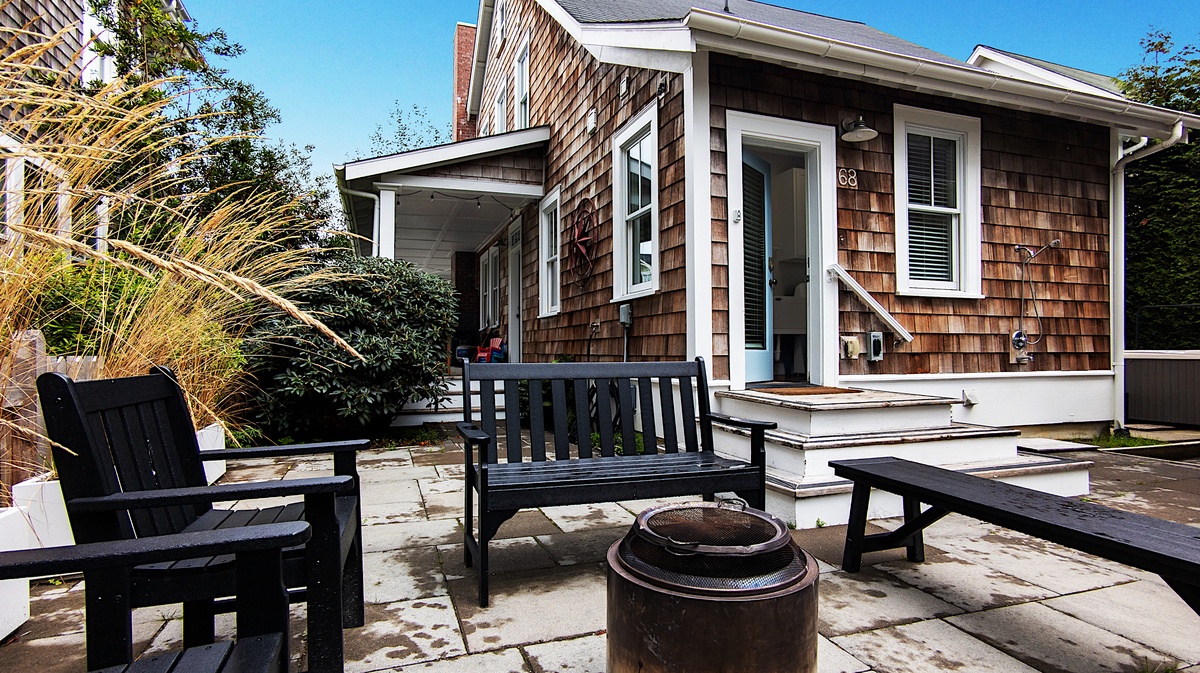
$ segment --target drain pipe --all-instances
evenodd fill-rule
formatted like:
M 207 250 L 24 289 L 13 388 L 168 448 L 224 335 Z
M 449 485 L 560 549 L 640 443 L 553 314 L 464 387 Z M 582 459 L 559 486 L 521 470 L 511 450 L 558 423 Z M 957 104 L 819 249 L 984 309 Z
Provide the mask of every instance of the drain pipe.
M 1125 167 L 1133 161 L 1144 158 L 1169 148 L 1180 141 L 1187 142 L 1187 131 L 1182 120 L 1176 122 L 1170 136 L 1165 141 L 1148 147 L 1148 139 L 1144 138 L 1134 147 L 1122 152 L 1114 163 L 1112 171 L 1112 230 L 1111 295 L 1110 299 L 1112 364 L 1114 375 L 1114 434 L 1128 433 L 1124 430 L 1125 420 L 1125 234 Z
M 338 188 L 340 193 L 346 196 L 357 196 L 372 199 L 374 203 L 373 214 L 372 241 L 371 256 L 378 256 L 379 250 L 380 202 L 379 195 L 373 193 L 347 189 L 339 186 Z M 346 208 L 348 214 L 350 209 Z

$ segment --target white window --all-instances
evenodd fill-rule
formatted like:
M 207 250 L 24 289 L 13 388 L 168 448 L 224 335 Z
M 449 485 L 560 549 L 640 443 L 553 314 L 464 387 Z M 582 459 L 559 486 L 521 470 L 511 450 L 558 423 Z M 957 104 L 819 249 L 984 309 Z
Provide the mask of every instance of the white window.
M 493 134 L 498 134 L 503 133 L 507 130 L 506 123 L 506 109 L 507 85 L 501 87 L 494 104 L 493 111 L 493 123 L 492 121 Z
M 513 126 L 514 130 L 521 130 L 529 127 L 530 121 L 529 70 L 529 49 L 528 40 L 522 44 L 516 59 L 514 69 L 514 119 Z
M 480 325 L 481 329 L 497 327 L 500 322 L 500 247 L 498 243 L 480 254 L 480 270 L 479 275 L 480 297 Z
M 506 29 L 508 5 L 507 0 L 497 0 L 495 12 L 496 18 L 495 22 L 497 39 L 502 44 L 506 35 Z
M 981 232 L 980 119 L 897 105 L 894 111 L 895 136 L 894 163 L 896 201 L 897 289 L 898 294 L 933 296 L 981 297 Z
M 540 283 L 539 302 L 539 317 L 557 314 L 561 308 L 560 298 L 561 283 L 560 276 L 561 228 L 560 205 L 560 189 L 555 189 L 552 193 L 542 200 L 540 208 L 539 229 L 539 279 Z
M 613 142 L 614 268 L 613 301 L 655 292 L 658 286 L 658 206 L 657 191 L 658 175 L 657 104 L 652 104 L 617 132 Z

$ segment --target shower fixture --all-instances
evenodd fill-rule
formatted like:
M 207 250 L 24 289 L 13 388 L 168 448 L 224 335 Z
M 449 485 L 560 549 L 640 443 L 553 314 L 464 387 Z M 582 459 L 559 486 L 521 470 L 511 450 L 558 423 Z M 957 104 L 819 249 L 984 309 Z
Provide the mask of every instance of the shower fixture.
M 1013 349 L 1017 352 L 1015 359 L 1017 364 L 1027 364 L 1031 358 L 1024 350 L 1029 346 L 1038 344 L 1042 338 L 1042 319 L 1037 301 L 1035 281 L 1028 274 L 1027 267 L 1030 262 L 1049 248 L 1056 248 L 1061 244 L 1061 240 L 1056 238 L 1036 250 L 1028 246 L 1018 244 L 1014 246 L 1017 253 L 1024 253 L 1025 257 L 1021 261 L 1019 282 L 1021 290 L 1020 305 L 1017 330 L 1010 336 Z M 1033 312 L 1037 322 L 1037 337 L 1032 339 L 1024 325 L 1026 298 L 1025 285 L 1028 284 L 1030 301 L 1033 307 Z

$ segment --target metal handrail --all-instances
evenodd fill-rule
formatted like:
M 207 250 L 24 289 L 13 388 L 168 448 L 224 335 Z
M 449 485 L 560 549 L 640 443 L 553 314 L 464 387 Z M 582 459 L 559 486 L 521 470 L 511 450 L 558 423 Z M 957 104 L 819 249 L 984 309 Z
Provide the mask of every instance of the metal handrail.
M 914 340 L 913 335 L 899 323 L 897 319 L 888 311 L 864 288 L 839 264 L 833 263 L 827 268 L 827 272 L 831 279 L 837 279 L 857 296 L 881 319 L 885 322 L 896 336 L 908 343 Z

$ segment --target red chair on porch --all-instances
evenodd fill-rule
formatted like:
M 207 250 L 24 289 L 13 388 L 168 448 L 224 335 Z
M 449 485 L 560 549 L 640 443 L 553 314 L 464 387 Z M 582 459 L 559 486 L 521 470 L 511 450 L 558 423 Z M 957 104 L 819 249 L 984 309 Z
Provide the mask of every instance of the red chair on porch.
M 491 338 L 486 346 L 481 346 L 478 350 L 476 355 L 475 362 L 484 363 L 488 363 L 500 361 L 504 359 L 503 339 L 499 338 Z

